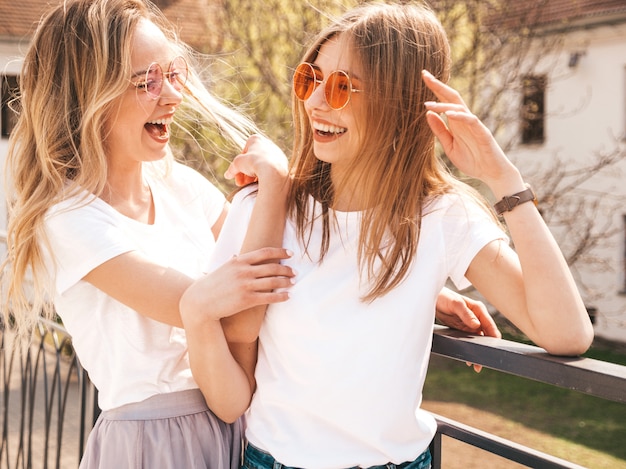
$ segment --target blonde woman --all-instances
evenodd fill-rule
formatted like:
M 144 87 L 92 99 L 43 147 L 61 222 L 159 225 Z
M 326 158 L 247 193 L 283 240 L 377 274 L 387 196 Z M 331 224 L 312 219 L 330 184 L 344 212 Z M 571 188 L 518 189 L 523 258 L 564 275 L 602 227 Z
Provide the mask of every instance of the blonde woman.
M 240 462 L 242 421 L 238 418 L 248 405 L 247 400 L 232 412 L 232 395 L 219 394 L 204 386 L 201 392 L 191 372 L 179 303 L 190 284 L 220 282 L 220 288 L 204 291 L 213 313 L 227 316 L 237 311 L 286 299 L 286 293 L 271 290 L 290 286 L 291 269 L 274 262 L 289 255 L 280 246 L 283 225 L 271 221 L 284 218 L 284 204 L 276 203 L 287 179 L 287 163 L 284 154 L 268 140 L 256 136 L 249 139 L 243 161 L 254 170 L 259 180 L 259 216 L 272 223 L 243 250 L 252 251 L 231 260 L 211 275 L 203 275 L 229 205 L 220 191 L 197 172 L 174 161 L 169 145 L 170 127 L 184 105 L 238 148 L 242 148 L 255 127 L 206 92 L 190 65 L 193 60 L 156 7 L 139 0 L 67 0 L 52 9 L 41 21 L 25 60 L 21 82 L 21 112 L 8 155 L 8 174 L 13 185 L 9 231 L 8 298 L 16 325 L 26 334 L 49 298 L 72 337 L 77 354 L 98 389 L 102 413 L 89 438 L 81 468 L 237 468 Z M 237 343 L 237 330 L 231 330 L 230 347 L 220 327 L 211 344 L 216 364 L 211 382 L 232 382 L 250 386 L 247 374 L 233 359 L 246 344 Z M 33 274 L 34 296 L 27 295 L 27 273 Z
M 594 331 L 565 260 L 533 203 L 534 197 L 517 168 L 511 164 L 483 124 L 472 114 L 456 91 L 445 84 L 449 76 L 450 54 L 447 38 L 434 13 L 424 6 L 405 2 L 397 4 L 367 4 L 352 10 L 318 35 L 294 73 L 295 154 L 291 162 L 293 181 L 287 201 L 288 216 L 283 245 L 295 254 L 283 262 L 298 272 L 287 301 L 269 305 L 263 323 L 248 315 L 251 325 L 260 329 L 255 393 L 247 415 L 245 469 L 430 468 L 429 444 L 437 428 L 433 417 L 419 408 L 427 368 L 438 292 L 449 278 L 460 288 L 473 284 L 489 301 L 540 346 L 552 354 L 573 355 L 583 353 L 591 344 Z M 242 191 L 233 203 L 215 252 L 225 258 L 238 251 L 255 201 L 251 191 Z M 483 180 L 500 202 L 495 206 L 505 220 L 516 249 L 512 249 L 493 212 L 477 193 L 451 176 L 434 154 L 436 136 L 450 159 L 464 174 Z

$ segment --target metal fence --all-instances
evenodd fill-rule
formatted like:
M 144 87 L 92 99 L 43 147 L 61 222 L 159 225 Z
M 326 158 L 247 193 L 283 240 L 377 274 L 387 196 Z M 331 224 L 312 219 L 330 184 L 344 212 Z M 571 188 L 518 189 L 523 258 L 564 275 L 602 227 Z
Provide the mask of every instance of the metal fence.
M 432 353 L 452 359 L 479 364 L 492 369 L 624 404 L 626 404 L 626 367 L 593 359 L 576 357 L 558 357 L 547 354 L 543 349 L 534 346 L 488 337 L 473 336 L 437 326 L 433 339 Z M 563 460 L 440 416 L 435 416 L 438 424 L 438 431 L 431 445 L 433 456 L 433 469 L 441 469 L 442 435 L 450 437 L 528 467 L 543 468 L 581 468 L 577 464 Z
M 96 403 L 96 391 L 75 355 L 70 338 L 61 326 L 53 322 L 42 320 L 38 323 L 34 342 L 29 347 L 19 346 L 14 348 L 12 330 L 0 324 L 2 337 L 0 341 L 0 399 L 2 403 L 2 438 L 0 448 L 0 468 L 6 469 L 57 468 L 77 468 L 83 451 L 87 436 L 99 412 Z
M 0 468 L 14 469 L 35 468 L 77 468 L 90 429 L 98 414 L 95 390 L 74 353 L 68 335 L 60 325 L 49 321 L 41 321 L 38 326 L 37 339 L 29 348 L 13 349 L 9 347 L 12 330 L 2 328 L 0 356 L 0 399 L 2 403 L 2 440 L 0 448 Z M 439 327 L 434 332 L 433 353 L 453 359 L 475 363 L 504 372 L 626 404 L 626 367 L 585 358 L 567 358 L 550 356 L 539 348 L 514 342 L 486 337 L 477 337 Z M 442 436 L 453 438 L 528 467 L 555 468 L 580 468 L 577 464 L 563 460 L 437 415 L 438 432 L 431 446 L 434 469 L 440 469 L 441 463 Z

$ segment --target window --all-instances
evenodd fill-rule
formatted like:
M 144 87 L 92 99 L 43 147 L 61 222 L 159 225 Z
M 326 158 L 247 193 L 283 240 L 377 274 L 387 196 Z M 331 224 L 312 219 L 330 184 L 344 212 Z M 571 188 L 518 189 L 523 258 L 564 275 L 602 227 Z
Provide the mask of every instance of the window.
M 0 113 L 1 135 L 2 138 L 8 138 L 17 121 L 16 104 L 13 100 L 17 94 L 18 86 L 18 80 L 16 75 L 1 75 L 1 90 Z
M 622 215 L 623 223 L 623 227 L 624 239 L 622 259 L 623 265 L 623 273 L 622 271 L 623 279 L 622 288 L 619 292 L 620 294 L 625 295 L 626 295 L 626 215 Z
M 624 128 L 622 136 L 622 140 L 626 142 L 626 98 L 624 101 Z M 624 87 L 623 91 L 626 96 L 626 66 L 624 66 Z
M 522 119 L 521 139 L 523 144 L 530 144 L 543 143 L 545 138 L 544 126 L 545 110 L 545 93 L 547 80 L 545 76 L 535 76 L 529 75 L 522 78 L 522 89 L 523 93 L 522 102 L 522 110 L 521 121 Z

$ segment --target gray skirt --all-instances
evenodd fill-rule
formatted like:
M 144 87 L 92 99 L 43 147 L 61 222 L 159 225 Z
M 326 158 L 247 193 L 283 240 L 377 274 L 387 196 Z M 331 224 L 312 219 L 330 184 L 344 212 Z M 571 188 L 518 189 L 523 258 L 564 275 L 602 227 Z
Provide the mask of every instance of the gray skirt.
M 240 468 L 241 458 L 243 425 L 241 419 L 232 424 L 225 424 L 209 410 L 201 393 L 198 389 L 157 395 L 138 403 L 133 403 L 101 413 L 90 434 L 80 465 L 80 469 L 235 469 Z

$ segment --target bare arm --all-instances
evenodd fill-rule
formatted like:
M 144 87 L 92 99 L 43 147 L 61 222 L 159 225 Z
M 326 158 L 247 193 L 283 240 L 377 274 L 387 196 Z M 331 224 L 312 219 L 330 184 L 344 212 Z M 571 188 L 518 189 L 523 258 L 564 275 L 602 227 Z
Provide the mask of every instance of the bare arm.
M 247 408 L 255 388 L 254 371 L 257 355 L 257 339 L 267 304 L 276 301 L 268 301 L 237 309 L 235 315 L 216 313 L 214 305 L 202 302 L 203 292 L 199 292 L 200 303 L 190 305 L 183 299 L 181 306 L 186 330 L 193 375 L 213 411 L 224 420 L 231 421 L 240 416 Z M 269 140 L 256 136 L 249 140 L 246 150 L 234 160 L 228 172 L 237 179 L 238 184 L 245 184 L 258 179 L 258 189 L 256 201 L 241 252 L 232 263 L 245 258 L 258 249 L 269 250 L 266 246 L 275 246 L 274 250 L 282 254 L 273 258 L 267 257 L 251 263 L 259 269 L 282 272 L 283 276 L 278 283 L 266 283 L 257 290 L 278 301 L 284 301 L 289 295 L 284 291 L 276 293 L 272 290 L 287 287 L 291 284 L 292 270 L 279 264 L 280 260 L 287 258 L 289 254 L 282 249 L 276 248 L 282 244 L 285 217 L 285 204 L 287 192 L 287 164 L 283 153 Z M 207 288 L 212 290 L 221 288 L 215 285 Z
M 537 344 L 553 354 L 576 355 L 587 350 L 593 338 L 593 330 L 585 308 L 570 271 L 556 242 L 533 204 L 525 203 L 504 214 L 516 252 L 503 242 L 492 242 L 481 250 L 472 262 L 466 276 L 484 296 Z M 486 183 L 497 199 L 524 190 L 524 182 L 518 170 L 506 157 L 487 128 L 469 110 L 458 93 L 425 72 L 424 81 L 436 95 L 440 102 L 426 103 L 428 122 L 450 159 L 461 171 Z M 442 112 L 447 116 L 447 123 L 439 116 Z
M 174 326 L 182 327 L 178 304 L 183 292 L 192 284 L 193 279 L 182 273 L 170 268 L 155 263 L 136 251 L 132 251 L 110 259 L 94 269 L 85 276 L 84 280 L 90 283 L 107 294 L 146 317 Z
M 202 284 L 207 280 L 192 278 L 174 269 L 155 263 L 137 251 L 131 251 L 112 258 L 93 269 L 82 279 L 144 316 L 163 323 L 179 327 L 183 327 L 179 307 L 179 302 L 184 292 L 195 282 Z M 291 271 L 283 266 L 277 265 L 260 270 L 251 264 L 271 262 L 286 256 L 281 248 L 274 250 L 262 250 L 254 255 L 239 259 L 238 269 L 220 269 L 208 277 L 223 279 L 223 284 L 213 294 L 217 297 L 214 301 L 219 304 L 220 300 L 233 301 L 226 296 L 238 292 L 236 304 L 218 307 L 224 315 L 233 314 L 235 308 L 243 309 L 260 304 L 266 304 L 275 300 L 276 296 L 260 295 L 256 296 L 256 284 L 243 284 L 258 275 L 266 277 L 280 276 L 280 287 L 290 286 L 290 282 L 285 280 L 285 274 Z M 215 224 L 224 223 L 221 216 Z
M 283 248 L 264 248 L 234 257 L 216 271 L 197 280 L 184 293 L 180 301 L 180 309 L 186 332 L 192 373 L 211 410 L 224 421 L 232 422 L 245 412 L 252 396 L 253 388 L 248 370 L 253 370 L 256 359 L 256 341 L 245 343 L 227 343 L 220 319 L 252 307 L 287 300 L 287 292 L 274 290 L 287 288 L 291 283 L 291 268 L 275 263 L 268 263 L 267 259 L 283 259 L 289 256 Z
M 235 158 L 227 173 L 244 184 L 250 179 L 258 180 L 258 186 L 255 204 L 246 235 L 241 250 L 241 254 L 247 252 L 267 246 L 278 247 L 282 246 L 286 214 L 286 201 L 289 189 L 289 183 L 287 161 L 280 149 L 269 140 L 258 136 L 252 136 L 244 153 Z M 252 342 L 257 340 L 267 305 L 262 305 L 233 316 L 224 319 L 222 323 L 229 342 Z

